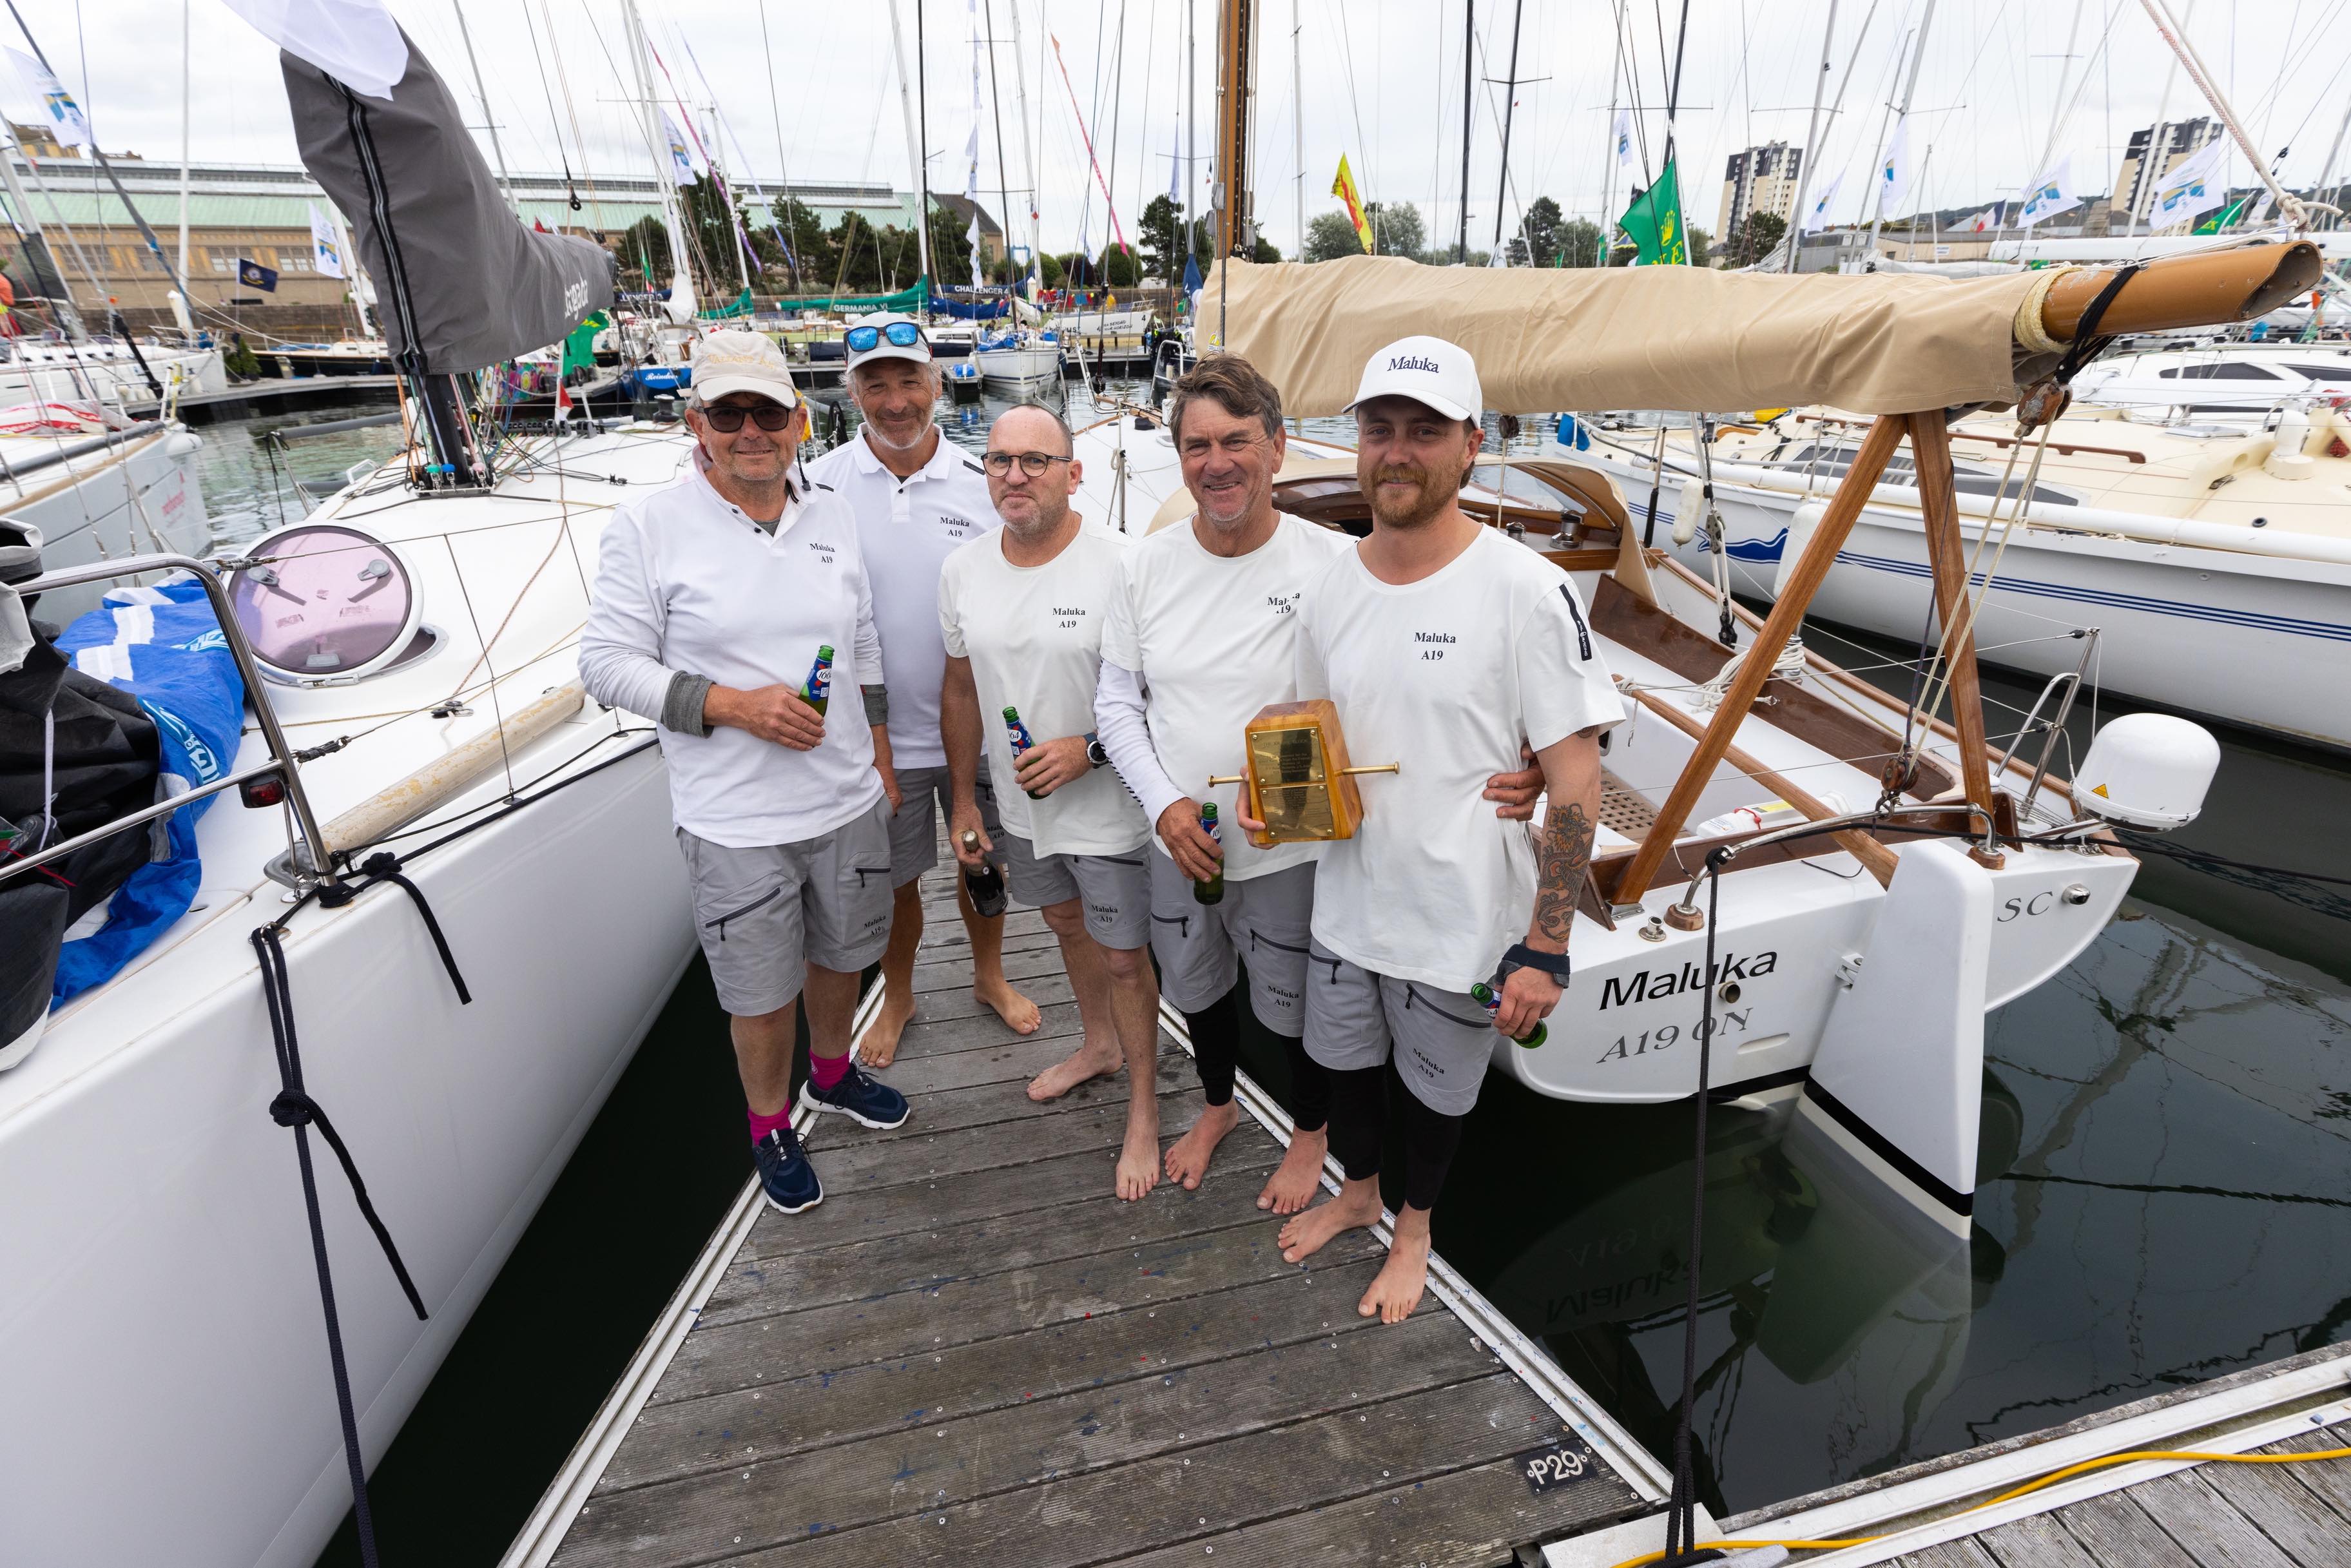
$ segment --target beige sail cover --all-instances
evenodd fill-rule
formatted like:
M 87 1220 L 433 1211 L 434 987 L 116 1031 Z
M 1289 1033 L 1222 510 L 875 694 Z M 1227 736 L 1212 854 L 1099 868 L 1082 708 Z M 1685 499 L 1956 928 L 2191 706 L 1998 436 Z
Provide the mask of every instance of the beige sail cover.
M 1358 256 L 1315 264 L 1219 263 L 1203 289 L 1196 329 L 1204 345 L 1222 338 L 1280 388 L 1288 414 L 1334 414 L 1351 401 L 1370 354 L 1399 338 L 1425 333 L 1467 347 L 1476 359 L 1489 411 L 1524 413 L 1641 408 L 1719 412 L 1824 403 L 1871 415 L 2017 400 L 2021 372 L 2047 367 L 2048 359 L 2023 360 L 2013 328 L 2020 308 L 2051 281 L 2046 272 L 1961 280 L 1917 276 L 1761 275 L 1668 266 L 1604 269 L 1431 267 L 1400 257 Z

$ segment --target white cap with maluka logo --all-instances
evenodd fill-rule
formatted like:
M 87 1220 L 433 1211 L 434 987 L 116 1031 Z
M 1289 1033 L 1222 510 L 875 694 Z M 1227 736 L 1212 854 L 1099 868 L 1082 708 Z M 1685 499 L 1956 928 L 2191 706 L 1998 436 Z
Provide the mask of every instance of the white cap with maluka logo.
M 1415 400 L 1452 419 L 1479 420 L 1484 413 L 1482 392 L 1475 362 L 1468 351 L 1449 341 L 1431 336 L 1415 336 L 1397 340 L 1372 354 L 1364 368 L 1354 400 L 1340 412 L 1348 413 L 1364 402 L 1389 395 Z
M 746 329 L 725 329 L 709 334 L 695 342 L 692 359 L 694 376 L 692 389 L 698 402 L 708 403 L 735 392 L 752 392 L 791 409 L 801 402 L 791 380 L 789 365 L 777 344 L 764 334 Z

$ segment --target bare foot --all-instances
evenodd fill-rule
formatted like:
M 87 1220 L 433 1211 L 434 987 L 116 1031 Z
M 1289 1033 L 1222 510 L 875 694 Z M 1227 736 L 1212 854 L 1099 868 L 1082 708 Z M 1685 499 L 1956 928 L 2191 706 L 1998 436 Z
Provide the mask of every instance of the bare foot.
M 1340 1195 L 1291 1218 L 1280 1230 L 1278 1238 L 1285 1260 L 1295 1264 L 1309 1257 L 1347 1228 L 1375 1227 L 1384 1213 L 1375 1176 L 1344 1184 Z
M 1358 1305 L 1359 1316 L 1378 1316 L 1384 1324 L 1395 1324 L 1412 1314 L 1421 1300 L 1426 1284 L 1430 1239 L 1426 1219 L 1416 1228 L 1400 1218 L 1388 1258 Z
M 1238 1122 L 1238 1103 L 1229 1101 L 1221 1105 L 1206 1107 L 1192 1127 L 1165 1152 L 1165 1167 L 1168 1180 L 1180 1184 L 1186 1190 L 1196 1190 L 1205 1176 L 1216 1147 Z
M 1159 1181 L 1160 1166 L 1155 1107 L 1152 1107 L 1144 1116 L 1136 1116 L 1131 1112 L 1115 1173 L 1116 1196 L 1126 1202 L 1143 1198 Z
M 1123 1057 L 1115 1040 L 1101 1044 L 1088 1042 L 1061 1062 L 1040 1073 L 1028 1084 L 1028 1096 L 1034 1102 L 1042 1103 L 1057 1099 L 1081 1083 L 1098 1077 L 1114 1076 L 1123 1066 Z
M 1287 1153 L 1258 1197 L 1257 1207 L 1280 1216 L 1293 1215 L 1306 1207 L 1318 1189 L 1327 1146 L 1327 1130 L 1319 1128 L 1310 1132 L 1294 1133 Z
M 1041 1017 L 1037 1005 L 999 976 L 992 982 L 975 981 L 972 992 L 977 1000 L 993 1009 L 1006 1025 L 1021 1036 L 1033 1035 L 1040 1026 Z
M 888 1068 L 893 1063 L 905 1027 L 912 1019 L 915 1008 L 912 994 L 892 990 L 886 992 L 882 1010 L 859 1041 L 858 1059 L 866 1067 L 877 1070 Z

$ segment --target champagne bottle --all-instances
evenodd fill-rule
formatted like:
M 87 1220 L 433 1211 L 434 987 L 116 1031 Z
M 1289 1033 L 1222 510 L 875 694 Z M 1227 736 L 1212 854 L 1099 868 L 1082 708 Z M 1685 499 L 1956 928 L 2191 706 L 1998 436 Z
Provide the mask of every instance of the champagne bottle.
M 1474 982 L 1470 988 L 1471 997 L 1481 1004 L 1491 1017 L 1498 1016 L 1500 996 L 1484 982 Z M 1527 1049 L 1537 1049 L 1547 1041 L 1547 1025 L 1539 1020 L 1531 1033 L 1522 1037 L 1512 1037 L 1517 1044 Z
M 1195 883 L 1194 893 L 1196 903 L 1206 905 L 1213 905 L 1221 902 L 1225 892 L 1225 878 L 1220 862 L 1217 870 L 1209 878 Z M 1200 825 L 1208 837 L 1221 844 L 1217 810 L 1214 802 L 1207 802 L 1200 807 Z
M 994 862 L 983 857 L 980 866 L 976 869 L 966 867 L 963 873 L 964 880 L 974 907 L 980 915 L 990 917 L 1000 916 L 1006 912 L 1008 901 L 1004 875 Z M 979 837 L 977 831 L 967 830 L 960 835 L 965 850 L 979 853 Z
M 1022 756 L 1034 747 L 1035 744 L 1025 724 L 1019 716 L 1015 706 L 1008 704 L 1001 712 L 1008 732 L 1010 750 L 1016 766 Z M 1042 800 L 1044 795 L 1035 790 L 1023 790 L 1031 800 Z
M 828 709 L 834 649 L 831 644 L 820 645 L 802 691 L 803 696 L 820 716 L 825 715 Z

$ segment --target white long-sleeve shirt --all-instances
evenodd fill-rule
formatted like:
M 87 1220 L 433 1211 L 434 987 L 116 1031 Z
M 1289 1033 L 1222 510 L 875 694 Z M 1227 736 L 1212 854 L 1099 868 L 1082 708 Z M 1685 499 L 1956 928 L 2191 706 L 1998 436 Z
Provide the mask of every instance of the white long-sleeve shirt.
M 737 848 L 785 844 L 813 839 L 852 820 L 882 796 L 872 737 L 856 694 L 861 685 L 882 685 L 882 654 L 855 517 L 845 502 L 822 486 L 790 499 L 772 532 L 722 497 L 697 471 L 674 485 L 621 506 L 603 533 L 598 573 L 579 653 L 587 692 L 608 706 L 658 719 L 674 675 L 689 672 L 738 690 L 806 683 L 821 644 L 834 648 L 831 705 L 821 745 L 802 753 L 731 727 L 699 736 L 661 730 L 676 824 L 712 842 Z

